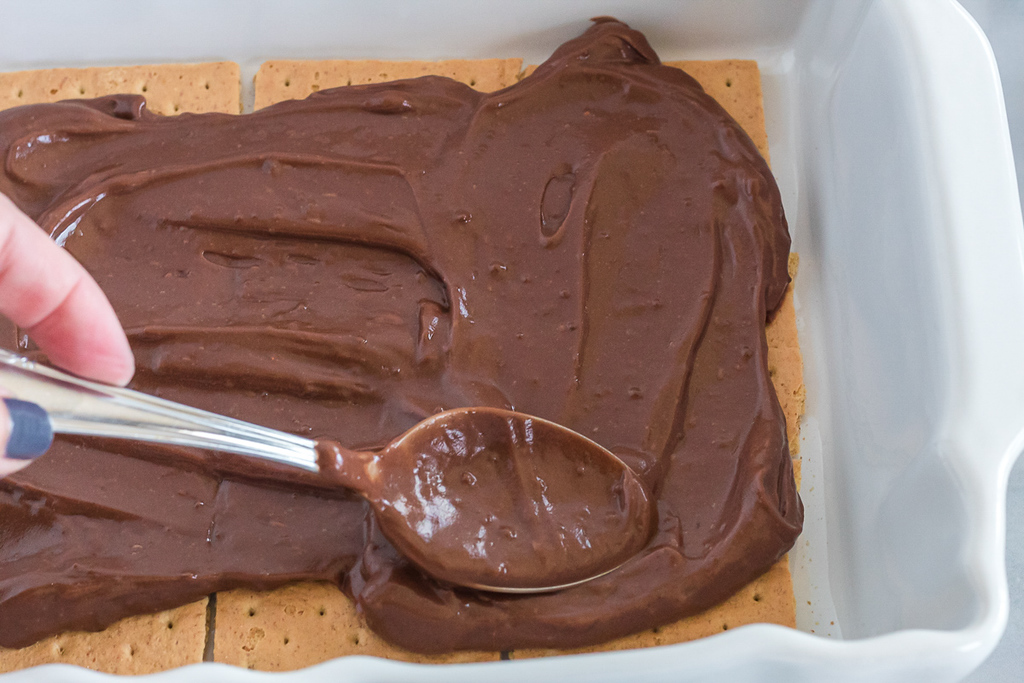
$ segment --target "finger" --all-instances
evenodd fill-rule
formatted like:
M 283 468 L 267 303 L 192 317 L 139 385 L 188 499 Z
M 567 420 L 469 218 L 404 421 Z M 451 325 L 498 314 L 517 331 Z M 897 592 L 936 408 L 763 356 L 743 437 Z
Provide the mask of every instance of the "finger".
M 6 458 L 0 457 L 0 478 L 3 478 L 27 466 L 32 461 L 27 461 L 11 460 Z
M 0 401 L 0 478 L 27 466 L 36 457 L 47 451 L 53 440 L 53 430 L 48 416 L 44 410 L 36 404 L 15 399 L 5 398 Z
M 113 310 L 102 291 L 81 265 L 66 251 L 58 246 L 7 198 L 0 194 L 0 312 L 26 331 L 54 363 L 78 375 L 119 385 L 126 384 L 134 372 L 134 360 L 125 334 Z

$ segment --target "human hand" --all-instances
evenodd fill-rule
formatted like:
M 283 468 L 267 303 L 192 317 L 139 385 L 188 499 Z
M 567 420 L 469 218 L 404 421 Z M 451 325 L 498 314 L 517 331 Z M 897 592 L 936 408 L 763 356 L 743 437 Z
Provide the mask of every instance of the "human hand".
M 113 310 L 99 286 L 70 254 L 56 244 L 6 197 L 0 194 L 0 312 L 21 328 L 41 349 L 53 363 L 75 374 L 98 381 L 124 386 L 134 374 L 134 359 L 125 334 Z M 21 468 L 37 455 L 41 437 L 27 437 L 28 432 L 41 428 L 39 414 L 21 405 L 14 405 L 7 399 L 0 402 L 0 478 Z M 12 434 L 16 437 L 12 442 L 12 452 L 8 452 L 7 445 Z

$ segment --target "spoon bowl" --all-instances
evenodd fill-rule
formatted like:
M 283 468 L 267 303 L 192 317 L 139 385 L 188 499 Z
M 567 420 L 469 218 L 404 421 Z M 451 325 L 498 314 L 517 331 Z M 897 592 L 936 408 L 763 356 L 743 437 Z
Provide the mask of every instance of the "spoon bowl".
M 492 408 L 463 408 L 442 412 L 424 420 L 379 452 L 352 452 L 331 441 L 319 444 L 321 472 L 363 495 L 373 507 L 383 534 L 403 555 L 433 577 L 452 584 L 499 592 L 549 592 L 585 582 L 614 570 L 640 550 L 649 539 L 652 517 L 647 493 L 630 469 L 619 459 L 598 444 L 556 423 L 516 412 Z

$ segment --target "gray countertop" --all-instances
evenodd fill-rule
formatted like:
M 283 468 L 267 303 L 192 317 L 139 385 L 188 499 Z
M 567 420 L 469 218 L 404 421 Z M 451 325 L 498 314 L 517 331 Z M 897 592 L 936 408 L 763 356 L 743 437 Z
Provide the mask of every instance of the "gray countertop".
M 999 68 L 1003 88 L 1020 192 L 1024 199 L 1024 0 L 960 0 L 961 4 L 969 11 L 988 36 Z M 966 680 L 970 683 L 1003 683 L 1024 681 L 1024 458 L 1021 458 L 1011 472 L 1007 497 L 1007 544 L 1006 561 L 1010 598 L 1009 622 L 1003 638 L 989 659 Z

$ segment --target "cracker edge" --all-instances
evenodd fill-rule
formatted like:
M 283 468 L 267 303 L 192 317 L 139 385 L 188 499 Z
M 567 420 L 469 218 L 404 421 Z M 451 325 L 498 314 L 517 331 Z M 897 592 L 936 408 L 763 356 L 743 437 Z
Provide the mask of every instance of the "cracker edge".
M 518 81 L 522 60 L 517 58 L 503 59 L 420 61 L 336 60 L 276 60 L 264 62 L 254 77 L 255 96 L 254 109 L 257 110 L 281 101 L 304 98 L 317 91 L 338 87 L 376 83 L 433 75 L 446 76 L 483 92 L 489 92 L 513 85 Z
M 196 602 L 154 614 L 132 616 L 121 620 L 100 632 L 67 632 L 44 639 L 28 647 L 17 649 L 0 649 L 0 674 L 44 664 L 58 663 L 76 665 L 101 672 L 115 674 L 144 674 L 167 670 L 202 661 L 207 639 L 207 597 Z
M 164 115 L 216 112 L 238 114 L 241 110 L 240 88 L 241 82 L 239 65 L 233 62 L 208 62 L 193 64 L 166 64 L 112 67 L 66 68 L 0 73 L 0 110 L 23 105 L 54 102 L 70 99 L 85 99 L 125 93 L 146 96 L 148 111 Z

